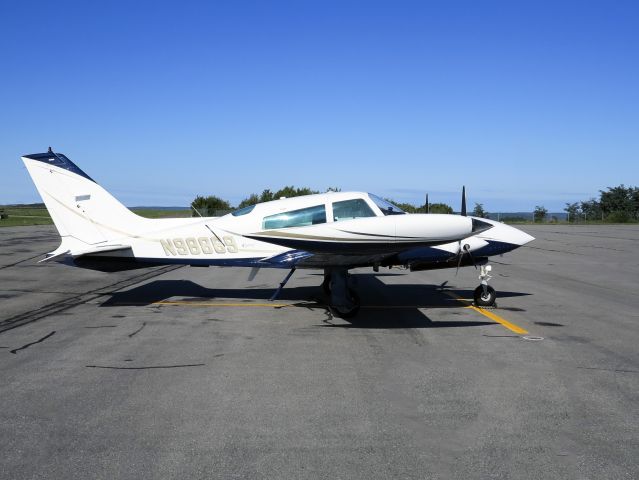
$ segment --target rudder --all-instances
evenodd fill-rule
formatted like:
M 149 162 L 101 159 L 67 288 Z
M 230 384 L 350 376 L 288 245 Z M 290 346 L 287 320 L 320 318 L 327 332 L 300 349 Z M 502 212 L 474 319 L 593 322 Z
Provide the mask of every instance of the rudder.
M 96 245 L 133 235 L 145 220 L 130 211 L 63 154 L 55 153 L 50 149 L 47 153 L 24 155 L 22 159 L 44 202 L 64 243 L 66 238 L 70 244 L 79 242 L 89 245 Z

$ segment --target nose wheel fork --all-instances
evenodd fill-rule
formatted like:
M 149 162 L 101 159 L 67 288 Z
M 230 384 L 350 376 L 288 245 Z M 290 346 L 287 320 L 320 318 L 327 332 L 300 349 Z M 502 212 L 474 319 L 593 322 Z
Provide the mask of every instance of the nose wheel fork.
M 492 278 L 489 272 L 493 269 L 490 265 L 482 265 L 480 268 L 480 272 L 479 276 L 480 284 L 474 291 L 474 302 L 476 306 L 487 307 L 495 306 L 496 296 L 496 292 L 494 288 L 488 285 L 488 281 Z

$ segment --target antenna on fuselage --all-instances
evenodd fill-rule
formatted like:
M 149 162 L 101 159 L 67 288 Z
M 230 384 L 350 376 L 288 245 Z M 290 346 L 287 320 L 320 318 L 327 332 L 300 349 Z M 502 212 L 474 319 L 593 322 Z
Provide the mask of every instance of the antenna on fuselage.
M 191 208 L 196 212 L 199 217 L 203 217 L 199 211 L 192 205 L 191 204 Z
M 425 203 L 426 213 L 430 213 L 429 195 L 430 194 L 426 193 L 426 201 Z

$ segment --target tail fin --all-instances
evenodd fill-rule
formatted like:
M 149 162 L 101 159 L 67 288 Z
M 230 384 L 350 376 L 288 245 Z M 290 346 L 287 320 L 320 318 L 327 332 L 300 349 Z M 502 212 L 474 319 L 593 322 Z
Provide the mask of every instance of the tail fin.
M 48 153 L 25 155 L 22 159 L 48 210 L 63 241 L 59 250 L 65 246 L 72 249 L 80 248 L 84 245 L 98 245 L 131 236 L 146 220 L 134 214 L 118 201 L 64 155 L 52 152 L 50 148 Z

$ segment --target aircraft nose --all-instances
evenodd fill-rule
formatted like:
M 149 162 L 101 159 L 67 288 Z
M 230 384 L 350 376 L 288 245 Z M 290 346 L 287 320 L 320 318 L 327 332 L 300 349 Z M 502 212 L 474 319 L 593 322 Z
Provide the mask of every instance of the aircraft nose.
M 521 230 L 514 227 L 509 227 L 507 234 L 508 242 L 517 245 L 522 246 L 534 240 L 535 238 L 527 233 Z

